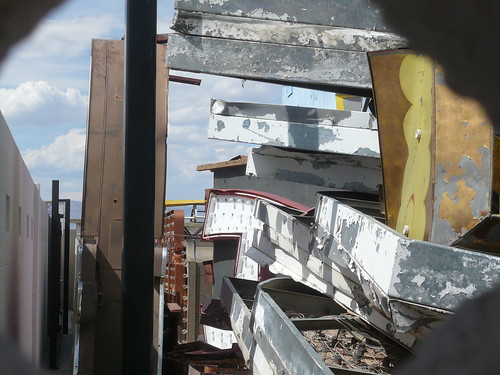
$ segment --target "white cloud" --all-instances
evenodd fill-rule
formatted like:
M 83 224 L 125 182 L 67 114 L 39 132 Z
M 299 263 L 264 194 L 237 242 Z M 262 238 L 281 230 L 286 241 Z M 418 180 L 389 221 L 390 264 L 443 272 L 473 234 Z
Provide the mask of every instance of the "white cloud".
M 35 178 L 39 171 L 46 171 L 50 170 L 53 174 L 75 171 L 83 171 L 84 158 L 86 135 L 85 129 L 71 129 L 68 133 L 56 137 L 54 141 L 50 144 L 42 146 L 40 149 L 28 150 L 22 152 L 23 159 Z
M 86 52 L 90 49 L 92 38 L 101 38 L 108 35 L 118 29 L 123 29 L 123 20 L 112 14 L 101 14 L 97 15 L 66 19 L 47 19 L 43 20 L 21 46 L 18 52 L 20 57 L 24 59 L 51 58 L 55 56 L 59 59 L 64 58 L 71 58 Z
M 63 90 L 59 89 L 44 81 L 29 81 L 21 84 L 17 87 L 13 89 L 4 89 L 0 88 L 0 109 L 11 126 L 28 126 L 43 127 L 57 125 L 69 124 L 78 122 L 82 123 L 86 120 L 87 97 L 82 95 L 80 91 L 70 88 Z

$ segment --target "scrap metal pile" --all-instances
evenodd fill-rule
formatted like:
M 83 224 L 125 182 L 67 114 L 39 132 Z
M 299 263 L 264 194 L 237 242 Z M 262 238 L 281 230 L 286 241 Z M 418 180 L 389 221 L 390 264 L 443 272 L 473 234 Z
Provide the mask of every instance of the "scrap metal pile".
M 354 110 L 333 110 L 212 100 L 209 127 L 210 138 L 259 144 L 248 157 L 246 172 L 248 183 L 272 181 L 274 191 L 261 192 L 249 185 L 209 191 L 203 237 L 214 242 L 235 238 L 233 279 L 224 279 L 220 295 L 237 342 L 248 367 L 256 374 L 389 373 L 411 353 L 419 338 L 453 312 L 462 301 L 479 295 L 499 283 L 498 228 L 500 221 L 495 201 L 499 190 L 493 183 L 493 167 L 497 164 L 491 125 L 474 102 L 458 97 L 445 86 L 441 68 L 428 59 L 409 50 L 393 50 L 407 43 L 384 26 L 377 11 L 369 1 L 272 1 L 201 1 L 178 0 L 174 29 L 185 34 L 169 37 L 170 68 L 324 89 L 366 96 Z M 299 193 L 303 189 L 317 194 L 313 209 Z M 270 274 L 289 277 L 267 279 Z

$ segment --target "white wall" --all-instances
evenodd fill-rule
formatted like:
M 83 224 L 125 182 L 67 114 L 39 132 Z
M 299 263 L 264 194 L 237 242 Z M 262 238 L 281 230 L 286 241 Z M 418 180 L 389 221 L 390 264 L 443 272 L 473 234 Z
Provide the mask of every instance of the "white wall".
M 45 203 L 41 200 L 39 190 L 32 179 L 3 117 L 0 112 L 0 333 L 11 338 L 26 357 L 38 364 L 40 360 L 42 343 L 45 333 L 45 303 L 46 297 L 48 214 Z

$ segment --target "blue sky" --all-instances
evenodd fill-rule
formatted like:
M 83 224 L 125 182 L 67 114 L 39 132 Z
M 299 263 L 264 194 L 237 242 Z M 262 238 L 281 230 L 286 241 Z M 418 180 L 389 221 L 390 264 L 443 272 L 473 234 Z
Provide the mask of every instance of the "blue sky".
M 35 182 L 40 183 L 43 199 L 50 199 L 50 184 L 53 179 L 60 179 L 61 197 L 81 201 L 89 77 L 91 38 L 120 39 L 124 34 L 124 0 L 70 0 L 54 11 L 35 28 L 31 35 L 13 49 L 0 67 L 0 108 L 8 124 Z M 167 199 L 202 199 L 204 190 L 212 185 L 212 174 L 208 172 L 195 172 L 196 165 L 228 159 L 239 154 L 247 154 L 251 146 L 243 144 L 210 140 L 206 138 L 210 98 L 278 104 L 281 99 L 281 88 L 275 85 L 247 82 L 243 86 L 240 80 L 178 72 L 172 74 L 201 78 L 203 83 L 200 87 L 171 83 L 169 95 L 169 120 L 167 190 Z M 174 13 L 174 0 L 163 0 L 158 2 L 158 33 L 167 33 Z

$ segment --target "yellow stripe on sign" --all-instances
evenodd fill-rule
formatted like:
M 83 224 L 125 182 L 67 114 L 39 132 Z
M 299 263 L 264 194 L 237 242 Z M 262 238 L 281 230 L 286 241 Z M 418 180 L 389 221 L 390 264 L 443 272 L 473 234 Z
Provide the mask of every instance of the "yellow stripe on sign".
M 425 201 L 431 177 L 431 152 L 430 145 L 432 133 L 432 125 L 433 103 L 432 99 L 433 75 L 433 65 L 431 60 L 422 56 L 408 55 L 402 62 L 399 74 L 400 82 L 403 93 L 412 105 L 406 114 L 403 124 L 405 138 L 408 148 L 408 159 L 405 167 L 401 197 L 401 204 L 395 229 L 413 239 L 424 239 L 427 215 Z

